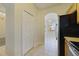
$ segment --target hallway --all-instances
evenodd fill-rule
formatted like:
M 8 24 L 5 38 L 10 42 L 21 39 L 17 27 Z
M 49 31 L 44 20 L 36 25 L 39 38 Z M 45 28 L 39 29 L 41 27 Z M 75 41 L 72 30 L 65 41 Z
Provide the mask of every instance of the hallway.
M 1 23 L 4 25 L 5 25 L 5 32 L 2 31 L 2 29 L 3 28 L 0 28 L 1 30 L 0 30 L 3 35 L 1 35 L 3 39 L 4 37 L 5 39 L 4 41 L 2 38 L 1 43 L 2 43 L 0 49 L 0 55 L 3 56 L 1 55 L 5 56 L 3 55 L 18 56 L 25 56 L 23 55 L 28 56 L 58 56 L 58 43 L 59 39 L 58 35 L 59 25 L 59 17 L 60 15 L 64 15 L 66 13 L 67 9 L 71 4 L 56 4 L 58 3 L 54 4 L 52 3 L 50 4 L 40 3 L 20 4 L 15 3 L 13 4 L 1 4 L 1 6 L 0 7 L 4 7 L 5 8 L 0 8 L 2 10 L 1 12 L 4 13 L 5 13 L 5 17 L 4 18 L 6 19 L 5 24 L 2 22 L 3 20 L 3 18 L 1 18 Z M 5 53 L 6 51 L 7 49 L 7 53 Z M 1 27 L 3 26 L 1 25 L 0 27 Z M 4 10 L 4 12 L 2 11 Z M 2 45 L 3 43 L 3 47 Z M 46 20 L 48 21 L 45 21 Z M 44 45 L 41 45 L 42 44 Z M 41 46 L 38 46 L 39 45 Z M 36 48 L 33 48 L 34 47 Z

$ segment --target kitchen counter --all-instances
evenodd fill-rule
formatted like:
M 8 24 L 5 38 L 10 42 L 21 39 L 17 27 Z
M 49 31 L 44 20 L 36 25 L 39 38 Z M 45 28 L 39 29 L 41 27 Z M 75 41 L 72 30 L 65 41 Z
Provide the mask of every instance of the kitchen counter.
M 74 53 L 74 48 L 71 47 L 70 43 L 71 41 L 75 42 L 79 42 L 79 38 L 77 37 L 64 37 L 65 39 L 65 56 L 68 56 L 72 55 L 76 56 L 75 51 Z M 71 55 L 69 55 L 69 54 L 70 54 Z
M 79 42 L 79 38 L 77 37 L 63 37 L 68 41 L 70 41 Z

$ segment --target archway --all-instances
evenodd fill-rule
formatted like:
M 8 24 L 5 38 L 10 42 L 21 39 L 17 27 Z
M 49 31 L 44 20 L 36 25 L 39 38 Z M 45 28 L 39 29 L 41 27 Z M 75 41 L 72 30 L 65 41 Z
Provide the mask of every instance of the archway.
M 50 55 L 55 56 L 53 55 L 57 56 L 58 54 L 58 45 L 59 37 L 58 39 L 59 34 L 58 36 L 59 30 L 59 18 L 57 14 L 55 13 L 48 13 L 45 17 L 45 49 L 48 55 Z

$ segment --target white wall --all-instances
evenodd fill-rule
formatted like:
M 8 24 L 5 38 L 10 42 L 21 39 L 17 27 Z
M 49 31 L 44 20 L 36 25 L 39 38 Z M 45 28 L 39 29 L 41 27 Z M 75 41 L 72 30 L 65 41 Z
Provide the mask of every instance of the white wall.
M 10 56 L 11 54 L 11 56 L 15 55 L 14 51 L 15 53 L 15 49 L 13 48 L 15 48 L 14 43 L 15 45 L 15 33 L 16 35 L 15 30 L 15 25 L 16 27 L 15 22 L 15 17 L 14 14 L 15 14 L 14 10 L 15 12 L 14 8 L 14 4 L 10 4 L 4 3 L 6 4 L 1 4 L 4 6 L 6 10 L 5 14 L 6 12 L 6 27 L 5 25 L 6 29 L 5 28 L 6 32 L 5 34 L 7 35 L 5 35 L 6 41 L 6 54 Z
M 39 25 L 39 28 L 38 28 L 40 36 L 38 37 L 40 38 L 39 41 L 40 39 L 39 43 L 45 44 L 44 43 L 44 30 L 45 32 L 44 27 L 44 16 L 42 15 L 44 15 L 41 10 L 37 10 L 39 11 L 38 14 L 38 21 L 40 22 L 36 23 Z M 39 42 L 37 42 L 37 43 L 38 43 Z

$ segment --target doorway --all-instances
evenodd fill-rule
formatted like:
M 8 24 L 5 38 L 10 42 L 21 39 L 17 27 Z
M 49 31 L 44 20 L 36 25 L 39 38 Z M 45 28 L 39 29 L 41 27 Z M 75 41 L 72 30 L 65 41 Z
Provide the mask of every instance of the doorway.
M 59 29 L 59 18 L 57 14 L 53 13 L 50 13 L 46 15 L 45 18 L 45 49 L 47 54 L 53 56 L 58 56 L 58 45 L 59 37 L 58 39 L 59 35 L 58 37 Z
M 6 19 L 6 15 L 4 6 L 1 4 L 0 5 L 0 56 L 6 55 L 6 36 L 5 38 L 6 30 L 5 32 L 6 26 L 6 21 L 5 23 Z

